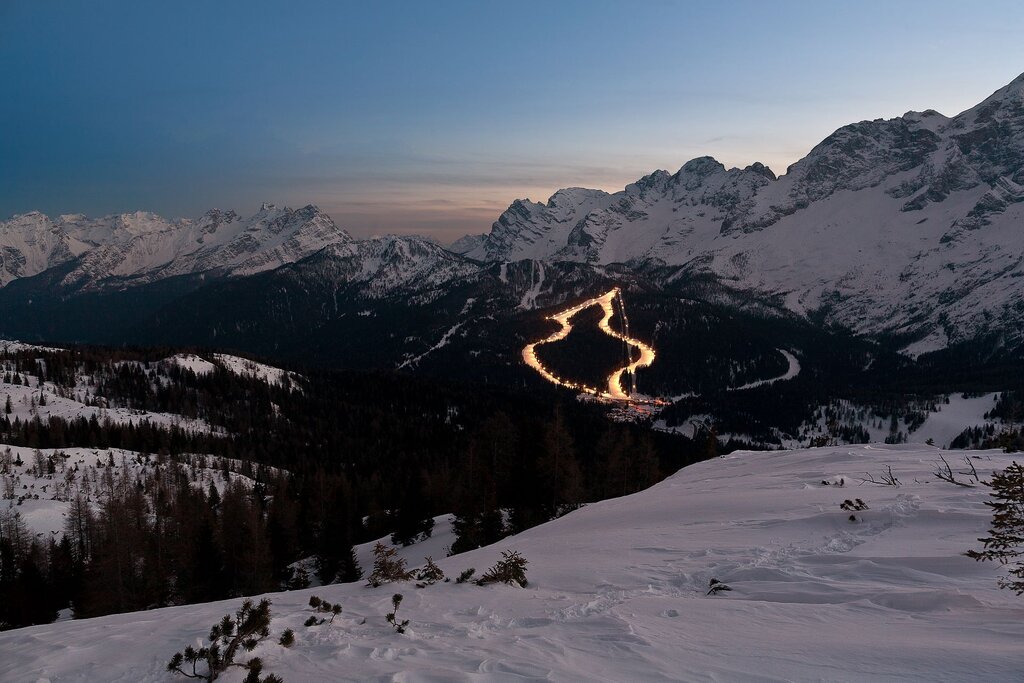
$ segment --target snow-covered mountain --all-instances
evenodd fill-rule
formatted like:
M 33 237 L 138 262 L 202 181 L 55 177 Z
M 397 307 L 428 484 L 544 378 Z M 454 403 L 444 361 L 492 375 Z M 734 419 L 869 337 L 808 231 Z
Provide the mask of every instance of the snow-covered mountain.
M 1012 457 L 997 451 L 945 452 L 924 445 L 888 446 L 877 445 L 766 453 L 740 452 L 685 468 L 663 482 L 637 494 L 596 503 L 485 548 L 442 559 L 426 545 L 407 549 L 417 565 L 429 553 L 450 577 L 472 566 L 480 573 L 506 549 L 519 550 L 528 561 L 528 588 L 441 583 L 416 589 L 412 581 L 369 588 L 364 581 L 272 594 L 270 636 L 251 653 L 286 681 L 390 680 L 415 681 L 746 681 L 750 680 L 1003 681 L 1020 679 L 1021 599 L 996 586 L 1003 567 L 963 556 L 989 528 L 988 487 L 959 487 L 934 477 L 939 456 L 961 463 L 966 456 L 982 477 L 1009 465 Z M 0 679 L 7 681 L 171 681 L 165 667 L 173 651 L 202 642 L 213 624 L 242 604 L 239 599 L 48 624 L 0 633 Z M 343 612 L 330 623 L 308 624 L 311 594 L 342 605 Z M 385 620 L 394 593 L 402 593 L 401 618 L 410 619 L 407 631 L 399 635 Z M 858 485 L 861 479 L 885 473 L 890 466 L 901 487 Z M 851 516 L 840 504 L 858 496 L 867 507 Z M 284 629 L 294 630 L 295 642 L 288 648 L 277 643 Z M 710 580 L 721 581 L 732 589 L 708 596 Z
M 71 260 L 90 249 L 90 245 L 74 238 L 48 217 L 38 212 L 16 215 L 9 220 L 0 222 L 0 288 L 15 279 L 32 276 Z
M 1024 321 L 1024 112 L 1024 74 L 975 107 L 950 119 L 934 111 L 910 112 L 896 119 L 859 122 L 839 129 L 779 177 L 761 163 L 729 170 L 709 156 L 692 160 L 674 174 L 659 170 L 615 193 L 575 188 L 558 191 L 544 204 L 517 199 L 498 220 L 485 238 L 459 242 L 468 257 L 491 262 L 530 259 L 567 260 L 598 264 L 666 265 L 678 267 L 679 274 L 712 274 L 739 288 L 776 296 L 796 312 L 824 311 L 829 319 L 863 333 L 899 333 L 923 339 L 913 350 L 935 348 L 994 329 L 1013 329 Z
M 462 280 L 480 272 L 480 266 L 438 245 L 432 240 L 415 236 L 386 235 L 363 240 L 333 244 L 314 256 L 291 267 L 285 275 L 314 280 L 321 285 L 358 288 L 361 295 L 371 299 L 376 299 L 402 293 L 427 293 L 447 283 Z
M 61 216 L 55 221 L 40 213 L 23 214 L 0 224 L 0 287 L 17 278 L 35 275 L 55 266 L 66 265 L 68 269 L 56 283 L 60 288 L 73 290 L 144 284 L 172 276 L 210 272 L 240 276 L 266 271 L 301 259 L 327 246 L 352 242 L 351 236 L 336 225 L 331 218 L 312 205 L 296 210 L 264 203 L 259 211 L 247 219 L 232 211 L 210 210 L 198 219 L 169 220 L 145 211 L 91 219 L 78 214 Z
M 465 235 L 454 242 L 447 248 L 451 251 L 458 254 L 465 254 L 475 249 L 487 239 L 487 234 Z

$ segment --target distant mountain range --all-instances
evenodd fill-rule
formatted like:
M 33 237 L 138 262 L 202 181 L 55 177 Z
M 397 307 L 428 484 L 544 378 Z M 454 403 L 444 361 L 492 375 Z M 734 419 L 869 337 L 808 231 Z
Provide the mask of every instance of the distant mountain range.
M 487 327 L 578 296 L 613 281 L 636 293 L 685 296 L 721 306 L 769 311 L 820 326 L 839 326 L 915 355 L 982 338 L 995 348 L 1016 347 L 1024 338 L 1024 74 L 975 107 L 950 119 L 932 110 L 853 124 L 837 130 L 779 177 L 762 163 L 729 170 L 709 156 L 688 161 L 678 172 L 655 171 L 615 193 L 577 188 L 559 190 L 545 204 L 515 200 L 485 235 L 467 236 L 446 249 L 425 238 L 392 236 L 356 240 L 313 205 L 296 210 L 265 204 L 247 219 L 231 211 L 211 210 L 198 219 L 169 220 L 144 212 L 92 219 L 79 215 L 22 214 L 0 224 L 0 335 L 57 341 L 156 342 L 168 335 L 180 343 L 228 344 L 267 352 L 289 344 L 344 345 L 353 333 L 394 336 L 377 364 L 405 367 L 458 324 L 457 337 L 494 335 Z M 365 325 L 373 316 L 394 322 L 376 329 Z
M 329 245 L 352 243 L 352 237 L 313 205 L 296 210 L 264 204 L 255 215 L 244 219 L 233 211 L 210 210 L 197 220 L 185 219 L 168 220 L 151 213 L 138 212 L 91 219 L 79 214 L 61 216 L 54 220 L 38 212 L 20 215 L 0 225 L 0 286 L 15 279 L 32 276 L 68 263 L 74 264 L 57 284 L 66 289 L 132 286 L 178 275 L 207 272 L 226 275 L 243 276 L 272 269 L 304 258 Z

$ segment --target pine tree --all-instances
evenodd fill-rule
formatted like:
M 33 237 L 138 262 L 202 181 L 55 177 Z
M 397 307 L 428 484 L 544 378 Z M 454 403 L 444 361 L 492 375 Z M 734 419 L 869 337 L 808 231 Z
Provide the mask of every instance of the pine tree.
M 971 550 L 965 554 L 979 561 L 996 561 L 1005 566 L 1016 560 L 1008 570 L 1008 576 L 1000 578 L 999 584 L 1000 588 L 1009 588 L 1019 595 L 1024 594 L 1024 561 L 1016 558 L 1024 558 L 1024 467 L 1014 462 L 1001 473 L 994 473 L 989 483 L 993 490 L 990 495 L 995 500 L 985 502 L 993 511 L 990 536 L 978 539 L 983 545 L 983 549 L 979 551 Z
M 373 569 L 368 581 L 371 586 L 378 587 L 384 583 L 406 581 L 413 579 L 413 573 L 406 569 L 406 561 L 397 555 L 397 548 L 390 548 L 378 542 L 373 548 L 374 560 Z
M 260 678 L 263 666 L 260 658 L 252 658 L 246 663 L 234 662 L 239 650 L 252 651 L 260 642 L 268 637 L 271 618 L 270 601 L 265 599 L 254 606 L 252 600 L 245 600 L 233 620 L 230 615 L 225 615 L 209 632 L 210 645 L 197 649 L 190 645 L 173 655 L 166 667 L 167 671 L 210 682 L 214 681 L 231 666 L 240 667 L 248 671 L 245 682 L 262 683 L 280 683 L 281 679 L 273 674 Z M 200 667 L 201 662 L 206 668 L 205 673 Z
M 526 577 L 526 566 L 529 562 L 517 551 L 502 551 L 502 558 L 489 568 L 477 582 L 481 586 L 493 583 L 515 584 L 525 588 L 528 584 Z

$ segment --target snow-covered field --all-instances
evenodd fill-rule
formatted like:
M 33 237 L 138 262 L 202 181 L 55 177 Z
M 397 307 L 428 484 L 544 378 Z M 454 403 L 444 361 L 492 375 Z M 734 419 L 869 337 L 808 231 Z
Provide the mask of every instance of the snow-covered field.
M 447 514 L 434 517 L 434 526 L 430 537 L 414 544 L 409 546 L 394 546 L 390 541 L 390 537 L 384 537 L 380 539 L 355 546 L 354 550 L 357 560 L 367 576 L 371 570 L 373 565 L 373 549 L 378 541 L 387 546 L 397 548 L 397 555 L 407 561 L 409 567 L 423 565 L 425 557 L 430 557 L 436 561 L 446 557 L 456 538 L 452 529 L 452 515 Z
M 1024 600 L 995 586 L 1000 567 L 977 563 L 961 555 L 988 529 L 987 487 L 964 488 L 936 480 L 931 471 L 941 451 L 920 445 L 843 447 L 767 453 L 741 452 L 689 467 L 643 493 L 595 504 L 493 546 L 439 561 L 449 576 L 471 566 L 482 572 L 506 548 L 521 550 L 530 562 L 528 588 L 441 584 L 421 589 L 407 584 L 369 588 L 361 584 L 335 585 L 273 595 L 271 637 L 253 652 L 286 681 L 695 681 L 1019 681 L 1024 661 Z M 240 599 L 20 629 L 0 634 L 0 681 L 172 681 L 163 668 L 173 651 L 200 641 L 217 619 L 238 607 Z M 1010 464 L 1013 456 L 990 451 L 945 453 L 956 470 L 966 453 L 983 475 Z M 311 593 L 345 607 L 334 624 L 305 627 Z M 400 616 L 411 621 L 407 634 L 397 635 L 383 620 L 394 592 L 404 593 Z M 898 488 L 859 484 L 859 476 L 882 473 L 888 464 L 903 484 Z M 861 498 L 870 506 L 853 523 L 839 506 L 845 498 Z M 297 642 L 288 650 L 275 643 L 284 628 L 294 628 Z M 705 596 L 712 577 L 728 583 L 732 592 Z M 239 682 L 244 672 L 235 669 L 220 680 Z

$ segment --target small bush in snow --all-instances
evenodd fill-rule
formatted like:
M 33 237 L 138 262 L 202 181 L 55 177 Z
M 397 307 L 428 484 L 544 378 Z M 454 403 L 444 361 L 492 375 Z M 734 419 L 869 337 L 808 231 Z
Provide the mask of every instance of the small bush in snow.
M 403 598 L 403 594 L 393 594 L 392 599 L 393 610 L 386 615 L 387 622 L 393 626 L 397 633 L 404 634 L 409 623 L 408 619 L 400 621 L 397 618 L 397 613 Z
M 510 585 L 515 584 L 525 588 L 528 583 L 526 577 L 526 566 L 529 562 L 517 551 L 502 551 L 502 559 L 489 568 L 477 582 L 481 586 L 493 583 L 504 583 Z
M 469 582 L 472 578 L 475 573 L 475 568 L 469 568 L 460 573 L 456 580 L 456 584 L 461 584 Z
M 279 640 L 279 644 L 284 647 L 290 647 L 294 644 L 295 638 L 294 631 L 289 628 L 282 632 Z
M 860 498 L 856 498 L 855 500 L 846 499 L 843 503 L 840 504 L 840 508 L 845 511 L 860 511 L 869 509 L 868 505 Z
M 706 595 L 716 595 L 721 592 L 732 591 L 731 587 L 715 578 L 712 578 L 709 582 L 709 589 Z
M 339 602 L 333 604 L 314 595 L 309 598 L 309 606 L 313 608 L 318 612 L 332 615 L 329 623 L 333 623 L 334 619 L 342 612 L 342 607 Z M 318 625 L 325 623 L 325 619 L 319 619 L 312 615 L 305 623 L 306 626 Z
M 421 588 L 434 583 L 445 580 L 445 573 L 434 562 L 430 556 L 425 558 L 426 563 L 423 567 L 419 569 L 415 576 L 416 580 L 420 582 L 416 585 Z
M 388 547 L 379 542 L 373 548 L 374 560 L 373 570 L 368 580 L 369 586 L 378 587 L 385 583 L 411 580 L 413 576 L 411 572 L 406 569 L 406 561 L 397 556 L 397 549 Z
M 229 666 L 237 666 L 248 670 L 244 683 L 281 683 L 281 679 L 275 675 L 261 676 L 263 664 L 259 658 L 253 658 L 244 664 L 234 662 L 239 647 L 251 652 L 257 644 L 268 636 L 271 617 L 269 600 L 264 599 L 254 606 L 252 600 L 245 600 L 233 619 L 228 614 L 212 627 L 209 634 L 210 645 L 197 649 L 190 645 L 173 655 L 167 666 L 167 671 L 210 682 L 215 681 Z M 201 663 L 206 668 L 205 672 L 200 670 Z M 187 664 L 192 671 L 184 670 Z

